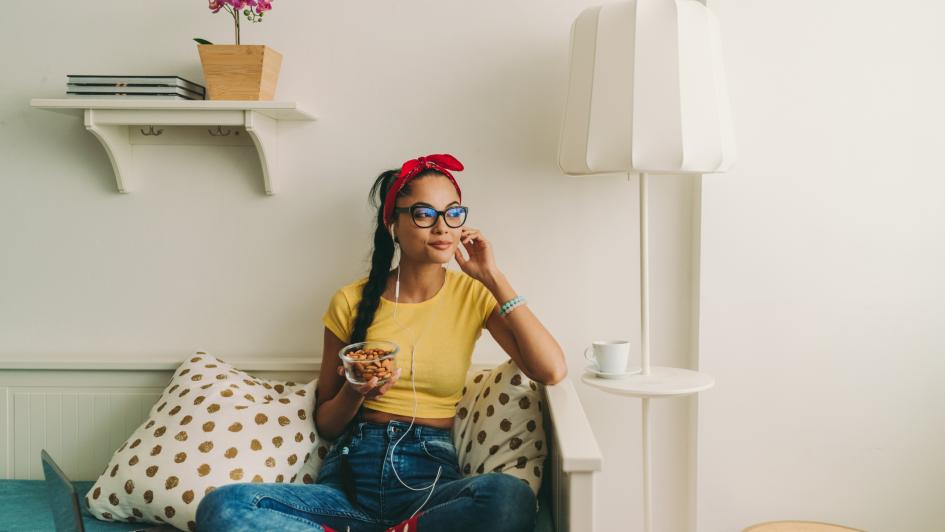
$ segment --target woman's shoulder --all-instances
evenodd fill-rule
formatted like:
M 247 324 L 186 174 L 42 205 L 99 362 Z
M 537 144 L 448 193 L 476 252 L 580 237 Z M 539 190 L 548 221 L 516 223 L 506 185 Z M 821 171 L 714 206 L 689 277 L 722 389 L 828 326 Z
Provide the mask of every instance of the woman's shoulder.
M 364 276 L 341 286 L 335 290 L 335 295 L 342 294 L 349 302 L 360 298 L 364 285 L 367 283 L 368 277 Z
M 459 286 L 468 285 L 470 280 L 473 279 L 462 271 L 444 268 L 446 272 L 447 276 L 447 283 L 455 288 Z
M 365 275 L 353 281 L 342 287 L 343 290 L 356 290 L 360 292 L 363 287 L 368 281 L 368 276 Z
M 448 282 L 452 282 L 452 285 L 456 291 L 476 292 L 488 289 L 479 281 L 460 270 L 455 270 L 447 269 Z
M 447 286 L 452 288 L 453 291 L 465 292 L 486 290 L 485 286 L 479 281 L 473 278 L 461 270 L 456 270 L 445 268 L 447 276 Z M 337 291 L 345 294 L 349 300 L 359 299 L 368 280 L 368 276 L 363 276 L 355 280 L 338 288 Z

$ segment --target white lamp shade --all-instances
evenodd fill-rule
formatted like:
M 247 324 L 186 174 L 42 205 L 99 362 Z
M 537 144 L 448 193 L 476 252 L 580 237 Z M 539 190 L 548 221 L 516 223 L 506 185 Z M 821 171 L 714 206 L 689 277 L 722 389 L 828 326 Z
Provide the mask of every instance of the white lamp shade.
M 735 144 L 723 71 L 718 23 L 713 13 L 697 0 L 633 0 L 585 9 L 572 24 L 569 89 L 558 151 L 558 164 L 564 173 L 574 175 L 635 171 L 651 173 L 698 174 L 726 171 L 735 161 Z

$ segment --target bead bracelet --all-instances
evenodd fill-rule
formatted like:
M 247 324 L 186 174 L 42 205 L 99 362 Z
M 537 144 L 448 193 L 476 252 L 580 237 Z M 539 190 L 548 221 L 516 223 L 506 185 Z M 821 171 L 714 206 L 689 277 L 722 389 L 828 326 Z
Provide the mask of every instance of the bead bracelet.
M 525 298 L 519 295 L 517 295 L 512 299 L 505 303 L 500 307 L 500 316 L 505 316 L 515 308 L 527 302 Z

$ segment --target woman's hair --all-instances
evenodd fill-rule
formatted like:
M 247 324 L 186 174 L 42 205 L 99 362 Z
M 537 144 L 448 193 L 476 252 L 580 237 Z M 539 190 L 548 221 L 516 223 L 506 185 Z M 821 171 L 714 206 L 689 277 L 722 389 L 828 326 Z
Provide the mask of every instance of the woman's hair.
M 384 224 L 384 202 L 390 187 L 399 174 L 399 169 L 385 171 L 378 176 L 369 192 L 369 201 L 377 209 L 376 226 L 374 234 L 374 247 L 371 258 L 371 269 L 366 283 L 363 288 L 362 296 L 357 308 L 353 329 L 349 343 L 364 342 L 368 329 L 373 321 L 392 266 L 395 248 L 389 230 Z M 443 175 L 434 169 L 428 169 L 415 176 L 411 181 L 430 175 Z M 394 199 L 411 194 L 410 182 L 403 186 Z
M 384 223 L 384 201 L 391 186 L 399 174 L 399 169 L 385 171 L 378 176 L 369 192 L 369 200 L 377 210 L 376 223 L 374 235 L 374 247 L 371 258 L 371 269 L 362 291 L 362 296 L 357 308 L 353 329 L 349 343 L 364 342 L 369 327 L 373 321 L 392 266 L 395 249 L 391 233 Z M 358 507 L 353 471 L 346 455 L 342 455 L 341 472 L 343 489 L 348 500 Z M 410 182 L 408 182 L 398 192 L 394 199 L 395 203 L 397 198 L 411 194 Z M 411 181 L 430 175 L 442 175 L 437 170 L 427 169 L 414 177 Z M 352 418 L 347 425 L 346 432 L 350 438 L 352 424 L 360 419 L 360 409 L 359 414 Z

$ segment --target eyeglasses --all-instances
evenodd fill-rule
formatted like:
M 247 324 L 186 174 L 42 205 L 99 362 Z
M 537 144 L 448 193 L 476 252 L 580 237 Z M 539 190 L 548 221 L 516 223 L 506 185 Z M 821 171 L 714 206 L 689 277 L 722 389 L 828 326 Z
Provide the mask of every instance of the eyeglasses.
M 457 206 L 449 207 L 445 210 L 439 211 L 429 206 L 423 205 L 413 205 L 409 207 L 396 207 L 392 210 L 395 214 L 403 212 L 410 212 L 413 221 L 418 227 L 425 228 L 433 227 L 437 222 L 440 215 L 442 215 L 444 220 L 449 227 L 456 228 L 461 227 L 465 222 L 468 212 L 468 207 L 464 206 Z

